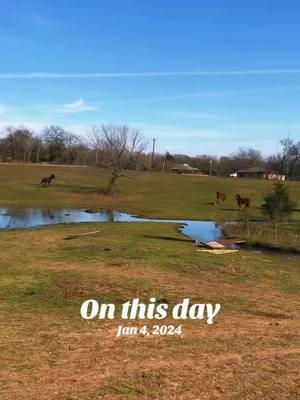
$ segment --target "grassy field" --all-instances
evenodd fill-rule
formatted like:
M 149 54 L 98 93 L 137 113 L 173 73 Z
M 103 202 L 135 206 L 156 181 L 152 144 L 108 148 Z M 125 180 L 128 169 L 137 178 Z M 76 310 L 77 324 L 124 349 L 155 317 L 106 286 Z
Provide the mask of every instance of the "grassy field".
M 107 223 L 58 225 L 39 229 L 0 231 L 0 396 L 1 400 L 201 400 L 297 400 L 300 394 L 297 384 L 300 354 L 299 337 L 299 286 L 300 280 L 299 259 L 292 254 L 266 252 L 258 253 L 245 250 L 233 254 L 217 255 L 197 252 L 191 241 L 179 233 L 173 224 L 142 223 Z M 64 167 L 2 166 L 0 170 L 0 207 L 108 207 L 155 217 L 213 219 L 217 214 L 220 218 L 231 219 L 239 216 L 232 198 L 221 212 L 211 204 L 218 189 L 234 193 L 238 191 L 253 198 L 254 206 L 258 207 L 264 192 L 272 186 L 267 182 L 178 176 L 143 173 L 122 178 L 115 197 L 109 198 L 101 193 L 106 179 L 102 172 L 84 168 Z M 116 337 L 117 328 L 121 321 L 83 321 L 79 313 L 81 302 L 90 298 L 119 305 L 137 296 L 147 304 L 151 296 L 173 305 L 185 298 L 190 298 L 193 303 L 220 303 L 222 307 L 213 325 L 197 320 L 182 321 L 183 334 L 179 336 Z M 39 188 L 36 182 L 53 171 L 59 177 L 52 188 Z M 99 236 L 66 241 L 65 235 L 100 230 Z M 152 321 L 121 322 L 127 326 L 155 325 Z M 295 183 L 290 185 L 293 197 L 299 199 L 300 187 Z M 159 325 L 180 324 L 169 318 Z M 254 208 L 252 216 L 259 216 L 259 209 Z
M 3 384 L 0 396 L 3 400 L 20 399 L 163 399 L 297 399 L 296 381 L 299 350 L 296 337 L 300 327 L 297 318 L 299 270 L 299 259 L 283 256 L 261 255 L 245 252 L 223 256 L 200 254 L 170 225 L 122 223 L 96 225 L 101 232 L 100 237 L 63 241 L 66 234 L 95 229 L 95 225 L 74 226 L 61 226 L 38 230 L 2 232 L 0 236 L 1 246 L 0 255 L 2 268 L 1 287 L 1 370 Z M 153 296 L 173 304 L 188 296 L 193 302 L 221 303 L 222 309 L 213 326 L 208 326 L 205 321 L 190 321 L 182 323 L 184 334 L 180 337 L 115 337 L 118 321 L 95 322 L 80 320 L 79 311 L 81 302 L 89 298 L 119 304 L 137 296 L 146 302 Z M 157 239 L 157 229 L 160 233 L 163 238 Z M 141 325 L 134 321 L 126 325 Z
M 239 192 L 242 196 L 251 198 L 252 206 L 250 212 L 250 218 L 256 219 L 261 217 L 260 207 L 264 195 L 273 188 L 273 183 L 265 180 L 249 180 L 211 177 L 187 176 L 146 172 L 128 173 L 118 181 L 116 195 L 112 197 L 103 194 L 107 178 L 106 171 L 93 168 L 60 166 L 52 167 L 45 166 L 15 165 L 0 165 L 0 207 L 12 206 L 21 207 L 78 207 L 87 208 L 91 207 L 116 209 L 120 211 L 126 211 L 149 217 L 157 217 L 179 219 L 235 220 L 241 218 L 235 199 L 235 194 Z M 292 198 L 297 202 L 297 210 L 294 214 L 293 219 L 300 220 L 300 182 L 291 182 L 289 185 Z M 58 177 L 51 188 L 41 188 L 38 184 L 43 176 L 47 176 L 53 173 Z M 223 207 L 214 205 L 216 191 L 221 191 L 227 193 L 228 199 Z

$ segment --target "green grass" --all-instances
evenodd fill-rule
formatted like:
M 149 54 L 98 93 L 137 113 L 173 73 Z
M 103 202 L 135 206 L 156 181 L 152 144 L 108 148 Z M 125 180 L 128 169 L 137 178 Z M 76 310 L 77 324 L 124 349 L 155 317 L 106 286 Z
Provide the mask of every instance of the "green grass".
M 225 256 L 214 256 L 197 253 L 192 244 L 184 240 L 180 241 L 181 236 L 176 230 L 174 225 L 152 223 L 108 223 L 96 226 L 101 232 L 100 237 L 63 241 L 65 235 L 80 231 L 88 231 L 95 228 L 95 224 L 82 227 L 76 225 L 56 226 L 40 229 L 4 232 L 0 233 L 1 249 L 0 254 L 2 262 L 1 300 L 11 305 L 21 305 L 29 309 L 47 307 L 48 311 L 54 313 L 58 310 L 72 312 L 87 295 L 97 297 L 120 304 L 128 298 L 137 296 L 146 299 L 152 296 L 159 298 L 167 298 L 170 303 L 176 302 L 179 294 L 175 286 L 171 291 L 164 288 L 163 282 L 159 285 L 147 278 L 130 276 L 130 269 L 143 269 L 146 275 L 156 274 L 186 276 L 200 275 L 207 276 L 210 281 L 218 278 L 218 284 L 231 284 L 238 285 L 245 282 L 251 286 L 265 284 L 271 287 L 292 293 L 296 292 L 299 273 L 295 266 L 299 260 L 293 258 L 282 268 L 285 256 L 271 255 L 257 255 L 247 251 Z M 203 300 L 205 296 L 201 293 L 190 291 L 188 296 L 195 301 Z M 244 305 L 239 303 L 235 307 L 236 311 L 244 311 Z M 111 268 L 120 272 L 113 276 L 109 273 Z M 7 248 L 16 247 L 16 251 L 7 253 Z M 98 264 L 101 278 L 96 280 Z M 157 230 L 160 234 L 160 239 L 157 239 Z M 228 302 L 226 295 L 222 301 Z M 212 300 L 216 300 L 218 296 L 214 295 Z M 104 264 L 107 269 L 103 269 Z
M 297 333 L 299 329 L 299 259 L 287 253 L 265 252 L 259 254 L 246 250 L 231 254 L 217 255 L 197 252 L 192 242 L 178 232 L 174 224 L 144 223 L 60 224 L 37 229 L 0 231 L 0 397 L 5 400 L 16 399 L 48 400 L 50 395 L 55 400 L 64 400 L 179 399 L 190 400 L 205 398 L 228 400 L 246 400 L 261 399 L 286 400 L 297 399 L 298 355 Z M 259 207 L 263 194 L 272 187 L 271 182 L 176 176 L 168 174 L 134 173 L 120 179 L 116 194 L 112 197 L 103 196 L 106 175 L 100 170 L 72 167 L 12 166 L 0 165 L 0 207 L 57 207 L 112 208 L 154 217 L 229 220 L 240 217 L 233 198 L 236 191 L 253 199 L 252 218 L 260 218 Z M 153 321 L 121 321 L 119 317 L 112 321 L 82 321 L 79 312 L 83 300 L 93 298 L 103 303 L 114 302 L 118 308 L 126 301 L 136 297 L 147 303 L 151 296 L 173 305 L 188 297 L 194 303 L 220 303 L 222 307 L 213 327 L 202 321 L 182 320 L 183 335 L 179 337 L 133 337 L 115 338 L 117 327 L 121 323 L 127 326 L 153 325 Z M 224 209 L 211 204 L 216 190 L 226 191 L 230 197 Z M 53 171 L 58 177 L 52 188 L 39 188 L 36 182 Z M 66 235 L 100 230 L 99 236 L 64 241 Z M 292 197 L 299 200 L 299 183 L 290 183 Z M 158 324 L 178 324 L 169 317 Z M 289 233 L 296 233 L 296 225 L 288 225 Z
M 273 182 L 262 180 L 232 179 L 228 178 L 181 176 L 167 173 L 135 172 L 127 172 L 117 182 L 116 195 L 107 197 L 104 193 L 107 177 L 107 171 L 87 167 L 14 165 L 0 165 L 0 207 L 14 207 L 97 208 L 115 209 L 149 217 L 188 219 L 233 220 L 240 219 L 244 213 L 239 211 L 235 199 L 235 194 L 239 193 L 245 197 L 250 197 L 252 205 L 249 215 L 251 219 L 261 219 L 261 212 L 260 207 L 264 196 L 273 186 Z M 297 210 L 292 217 L 296 220 L 300 220 L 300 182 L 290 182 L 289 185 L 292 199 L 297 202 Z M 41 188 L 38 184 L 42 177 L 49 175 L 53 173 L 58 177 L 50 188 Z M 224 207 L 214 205 L 216 191 L 224 191 L 228 197 Z

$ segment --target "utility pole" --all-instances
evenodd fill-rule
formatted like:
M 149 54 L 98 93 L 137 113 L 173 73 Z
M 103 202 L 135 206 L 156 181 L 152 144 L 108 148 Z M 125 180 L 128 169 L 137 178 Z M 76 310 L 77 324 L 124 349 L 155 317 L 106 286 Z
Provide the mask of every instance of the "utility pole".
M 289 168 L 289 160 L 288 151 L 285 153 L 287 153 L 286 156 L 286 180 L 288 180 Z M 290 133 L 288 130 L 288 143 L 290 140 Z
M 212 160 L 210 160 L 209 163 L 209 175 L 213 174 L 212 173 Z
M 155 151 L 155 147 L 156 139 L 154 138 L 152 139 L 153 143 L 152 153 L 151 160 L 151 168 L 153 171 L 154 161 Z
M 165 172 L 165 165 L 166 163 L 167 153 L 165 153 L 163 161 L 162 172 Z

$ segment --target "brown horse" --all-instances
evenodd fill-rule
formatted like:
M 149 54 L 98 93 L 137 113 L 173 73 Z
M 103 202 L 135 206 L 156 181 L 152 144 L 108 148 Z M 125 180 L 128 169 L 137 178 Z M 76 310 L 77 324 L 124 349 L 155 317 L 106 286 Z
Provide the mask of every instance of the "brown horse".
M 47 177 L 42 179 L 40 183 L 41 186 L 46 187 L 50 186 L 51 183 L 54 178 L 55 180 L 55 175 L 52 174 L 51 176 Z
M 227 197 L 225 193 L 220 192 L 216 192 L 216 204 L 219 204 L 224 205 L 224 203 Z
M 244 204 L 245 208 L 249 208 L 250 206 L 250 199 L 248 198 L 243 198 L 238 194 L 236 194 L 236 198 L 238 206 L 241 208 L 242 204 L 243 206 Z

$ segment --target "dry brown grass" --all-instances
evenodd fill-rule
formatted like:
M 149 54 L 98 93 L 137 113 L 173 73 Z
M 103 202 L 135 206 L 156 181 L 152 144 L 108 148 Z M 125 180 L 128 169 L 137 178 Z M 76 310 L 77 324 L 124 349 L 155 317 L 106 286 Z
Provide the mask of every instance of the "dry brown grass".
M 0 318 L 1 357 L 0 364 L 0 398 L 4 400 L 121 400 L 125 399 L 184 400 L 206 399 L 211 400 L 255 400 L 259 399 L 298 400 L 297 383 L 300 356 L 299 335 L 299 296 L 292 282 L 299 281 L 298 259 L 269 254 L 260 256 L 245 251 L 227 256 L 201 255 L 187 242 L 151 240 L 158 229 L 161 235 L 180 237 L 173 226 L 152 224 L 109 224 L 100 227 L 102 236 L 66 242 L 62 240 L 65 235 L 79 231 L 77 226 L 51 227 L 47 229 L 0 233 L 0 257 L 2 270 Z M 81 301 L 91 298 L 118 303 L 137 296 L 146 301 L 152 295 L 167 298 L 172 305 L 187 296 L 197 302 L 219 302 L 223 307 L 213 326 L 209 326 L 203 321 L 186 321 L 182 323 L 183 333 L 182 337 L 169 336 L 151 337 L 115 337 L 119 320 L 102 322 L 83 321 L 78 314 Z M 175 324 L 169 319 L 158 324 Z M 145 323 L 138 321 L 129 324 L 141 326 Z M 109 242 L 112 252 L 104 252 Z M 154 323 L 147 321 L 149 327 Z

